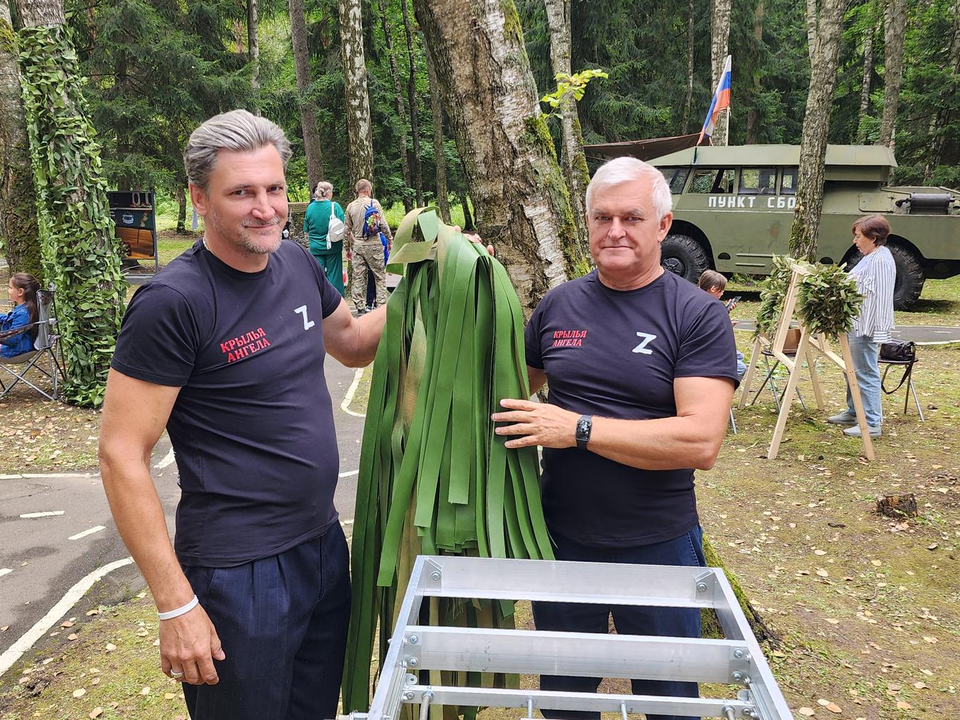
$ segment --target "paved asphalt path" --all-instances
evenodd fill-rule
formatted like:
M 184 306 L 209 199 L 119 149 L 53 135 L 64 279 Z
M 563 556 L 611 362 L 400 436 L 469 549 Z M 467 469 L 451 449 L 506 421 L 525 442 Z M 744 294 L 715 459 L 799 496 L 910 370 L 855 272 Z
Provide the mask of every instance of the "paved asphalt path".
M 109 563 L 130 557 L 114 526 L 98 474 L 94 468 L 90 473 L 68 476 L 0 477 L 0 627 L 10 626 L 0 633 L 0 653 L 4 652 L 50 611 L 69 589 L 88 574 Z M 336 496 L 336 502 L 348 536 L 351 532 L 363 418 L 343 412 L 340 406 L 355 377 L 355 372 L 328 356 L 325 363 L 325 371 L 333 402 L 341 462 L 341 476 Z M 83 620 L 85 611 L 104 603 L 114 602 L 137 593 L 146 586 L 136 566 L 131 564 L 110 572 L 65 616 Z M 173 534 L 174 514 L 179 495 L 176 466 L 173 462 L 168 438 L 164 435 L 153 453 L 151 471 L 166 514 L 169 531 Z M 20 516 L 36 513 L 60 513 L 41 517 L 25 518 Z
M 960 327 L 920 325 L 900 325 L 893 330 L 891 334 L 895 338 L 906 341 L 912 341 L 922 345 L 927 344 L 933 345 L 960 342 Z M 752 320 L 737 320 L 736 331 L 748 331 L 752 333 L 756 323 Z

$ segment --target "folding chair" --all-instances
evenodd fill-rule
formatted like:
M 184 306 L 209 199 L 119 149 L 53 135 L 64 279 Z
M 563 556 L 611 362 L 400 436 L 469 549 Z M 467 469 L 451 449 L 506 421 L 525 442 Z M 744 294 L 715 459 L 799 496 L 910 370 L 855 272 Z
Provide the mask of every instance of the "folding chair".
M 908 405 L 912 394 L 921 422 L 925 422 L 925 420 L 915 387 L 913 381 L 913 370 L 914 366 L 918 360 L 888 360 L 881 357 L 878 361 L 880 365 L 885 365 L 881 381 L 881 388 L 886 395 L 891 395 L 898 391 L 904 384 L 908 385 L 905 393 L 903 413 L 907 415 Z M 891 390 L 887 390 L 885 383 L 887 374 L 892 366 L 899 366 L 904 368 L 903 376 L 897 386 Z
M 56 319 L 54 309 L 54 290 L 38 291 L 37 296 L 38 312 L 39 318 L 37 322 L 24 326 L 6 334 L 7 338 L 30 331 L 35 327 L 37 332 L 33 350 L 10 358 L 0 356 L 0 399 L 4 398 L 18 383 L 22 382 L 50 400 L 56 400 L 60 379 L 64 374 L 56 354 L 59 337 L 55 332 Z M 52 389 L 49 393 L 37 386 L 26 377 L 27 373 L 34 368 L 51 380 Z M 8 385 L 3 382 L 3 377 L 13 376 L 12 382 L 7 378 Z
M 764 347 L 761 352 L 766 371 L 766 376 L 750 402 L 751 405 L 755 403 L 765 387 L 769 385 L 778 413 L 781 407 L 782 395 L 776 383 L 775 372 L 781 364 L 779 359 L 775 357 L 772 350 Z M 786 342 L 784 346 L 784 354 L 796 361 L 796 353 L 799 345 L 800 333 L 798 329 L 791 329 L 788 333 Z M 806 410 L 806 406 L 798 385 L 796 392 L 802 407 Z

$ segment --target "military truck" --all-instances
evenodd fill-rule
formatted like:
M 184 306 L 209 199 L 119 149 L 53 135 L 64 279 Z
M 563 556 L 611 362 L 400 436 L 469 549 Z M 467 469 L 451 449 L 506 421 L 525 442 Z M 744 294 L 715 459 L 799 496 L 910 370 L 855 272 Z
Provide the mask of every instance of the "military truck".
M 662 262 L 666 268 L 694 283 L 704 269 L 712 268 L 726 274 L 769 275 L 772 255 L 786 255 L 795 206 L 800 147 L 787 144 L 689 148 L 649 160 L 663 172 L 673 193 L 674 219 L 670 233 L 662 244 Z M 864 214 L 881 213 L 887 217 L 892 228 L 888 244 L 897 264 L 895 308 L 907 309 L 919 299 L 926 278 L 941 279 L 960 274 L 960 191 L 937 187 L 890 186 L 896 162 L 888 147 L 829 145 L 826 154 L 824 199 L 817 254 L 820 262 L 855 264 L 861 257 L 852 242 L 851 224 Z

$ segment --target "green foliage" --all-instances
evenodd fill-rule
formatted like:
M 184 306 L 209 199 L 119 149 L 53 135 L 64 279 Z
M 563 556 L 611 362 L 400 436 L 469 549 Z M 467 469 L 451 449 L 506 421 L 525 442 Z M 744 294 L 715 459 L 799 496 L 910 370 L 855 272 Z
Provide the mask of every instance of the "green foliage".
M 572 96 L 575 101 L 580 101 L 583 97 L 589 82 L 595 78 L 608 78 L 609 74 L 600 69 L 589 69 L 570 75 L 559 72 L 555 77 L 557 84 L 556 91 L 543 96 L 540 101 L 547 103 L 554 110 L 558 108 L 565 97 Z
M 814 335 L 824 334 L 830 339 L 834 339 L 852 328 L 854 320 L 860 312 L 862 296 L 857 290 L 855 279 L 837 265 L 819 265 L 814 268 L 812 273 L 803 277 L 798 288 L 798 315 L 809 332 Z
M 760 292 L 761 302 L 756 321 L 754 336 L 761 334 L 771 336 L 776 328 L 789 285 L 792 273 L 791 264 L 794 260 L 786 256 L 773 256 L 772 261 L 772 272 L 760 284 Z
M 46 280 L 55 286 L 62 348 L 67 369 L 66 398 L 77 405 L 97 406 L 102 403 L 106 377 L 120 324 L 126 284 L 120 272 L 120 258 L 109 211 L 95 131 L 86 115 L 78 59 L 67 27 L 61 26 L 26 28 L 19 32 L 19 42 L 24 104 L 37 192 L 41 242 Z

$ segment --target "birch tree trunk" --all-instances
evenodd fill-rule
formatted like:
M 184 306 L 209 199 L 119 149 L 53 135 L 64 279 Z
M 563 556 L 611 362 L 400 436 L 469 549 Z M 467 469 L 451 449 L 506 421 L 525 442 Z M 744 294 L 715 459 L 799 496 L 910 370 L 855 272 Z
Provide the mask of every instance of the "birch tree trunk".
M 940 165 L 946 138 L 943 130 L 951 120 L 951 113 L 944 102 L 940 110 L 932 117 L 929 132 L 930 152 L 924 170 L 925 183 L 929 183 L 938 165 Z M 960 0 L 956 0 L 953 11 L 953 32 L 949 52 L 947 67 L 951 69 L 953 78 L 960 77 Z M 951 82 L 942 91 L 942 97 L 953 97 L 958 91 L 957 82 Z
M 485 241 L 494 243 L 511 278 L 527 317 L 547 290 L 588 270 L 588 260 L 576 238 L 568 193 L 540 107 L 523 41 L 522 30 L 513 0 L 414 0 L 417 17 L 433 60 L 475 207 L 478 230 Z
M 566 94 L 560 103 L 561 139 L 560 162 L 567 185 L 577 238 L 587 238 L 585 194 L 590 178 L 583 147 L 582 133 L 575 100 L 572 95 Z M 571 74 L 571 30 L 570 25 L 571 7 L 570 0 L 544 0 L 550 34 L 551 62 L 554 76 Z
M 884 108 L 879 137 L 876 144 L 893 148 L 895 143 L 895 131 L 897 112 L 902 81 L 907 4 L 906 0 L 887 0 L 884 13 L 885 63 L 884 92 Z
M 433 146 L 435 162 L 436 199 L 443 221 L 448 224 L 450 220 L 449 192 L 447 182 L 446 166 L 443 143 L 443 113 L 435 67 L 430 52 L 425 53 L 430 88 L 432 123 L 433 127 Z
M 258 30 L 258 0 L 247 0 L 247 22 L 248 54 L 249 60 L 252 66 L 251 85 L 255 95 L 259 89 L 259 53 Z M 258 107 L 259 105 L 259 99 L 256 100 Z
M 29 144 L 21 97 L 20 75 L 17 60 L 17 45 L 12 26 L 8 0 L 0 0 L 0 246 L 11 272 L 28 272 L 39 278 L 43 277 L 36 205 L 35 188 L 29 150 Z
M 817 46 L 818 39 L 817 35 L 818 21 L 818 13 L 817 0 L 806 0 L 806 24 L 808 44 L 808 57 L 812 66 Z
M 797 201 L 789 244 L 790 255 L 796 258 L 815 262 L 823 200 L 824 166 L 833 96 L 836 80 L 842 31 L 842 23 L 848 0 L 822 0 L 816 31 L 817 45 L 813 60 L 802 134 L 797 190 Z
M 729 47 L 730 20 L 732 0 L 712 0 L 711 29 L 711 63 L 713 82 L 713 88 L 717 86 L 723 71 Z M 713 145 L 727 145 L 727 116 L 731 110 L 727 109 L 721 113 L 711 140 Z
M 876 29 L 872 22 L 865 32 L 863 41 L 864 49 L 864 57 L 860 104 L 858 120 L 857 144 L 863 144 L 866 140 L 866 120 L 869 116 L 871 84 L 873 69 L 873 42 Z
M 186 218 L 186 190 L 184 186 L 179 183 L 175 192 L 178 205 L 178 209 L 176 229 L 176 234 L 186 234 L 186 228 L 185 224 Z
M 312 192 L 316 185 L 324 176 L 322 150 L 317 119 L 317 105 L 309 96 L 312 82 L 305 19 L 304 0 L 288 0 L 291 29 L 291 38 L 295 67 L 296 80 L 308 181 Z
M 681 133 L 686 133 L 690 131 L 690 125 L 689 127 L 694 82 L 695 18 L 695 0 L 689 0 L 688 5 L 687 30 L 687 85 L 680 126 Z
M 80 405 L 100 406 L 121 318 L 127 285 L 120 272 L 119 244 L 114 236 L 107 197 L 107 184 L 101 173 L 100 148 L 94 140 L 94 130 L 88 116 L 79 63 L 59 0 L 18 0 L 17 9 L 24 27 L 18 32 L 22 77 L 24 111 L 37 190 L 37 207 L 45 280 L 54 284 L 57 290 L 58 329 L 66 368 L 65 399 Z
M 412 144 L 412 164 L 413 184 L 416 194 L 416 205 L 422 207 L 424 202 L 420 141 L 417 96 L 416 91 L 416 63 L 414 34 L 412 29 L 406 0 L 400 0 L 406 40 L 408 59 L 408 77 L 407 88 Z
M 338 0 L 346 107 L 346 120 L 350 153 L 350 186 L 354 186 L 360 178 L 373 180 L 373 146 L 363 39 L 362 16 L 360 0 Z
M 409 195 L 409 191 L 412 187 L 408 155 L 406 121 L 406 111 L 402 83 L 398 69 L 393 42 L 392 32 L 382 0 L 378 0 L 378 10 L 387 48 L 388 59 L 396 95 L 396 102 L 399 143 L 402 176 L 404 184 L 404 189 L 402 201 L 406 213 L 414 207 Z

